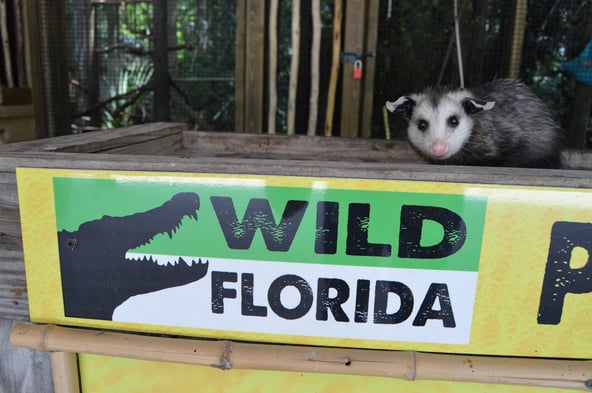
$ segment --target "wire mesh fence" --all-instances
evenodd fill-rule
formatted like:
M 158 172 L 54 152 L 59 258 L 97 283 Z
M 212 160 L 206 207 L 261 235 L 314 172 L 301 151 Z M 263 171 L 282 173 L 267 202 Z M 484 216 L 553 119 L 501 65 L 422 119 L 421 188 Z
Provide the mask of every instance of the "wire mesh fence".
M 575 122 L 573 104 L 583 99 L 576 86 L 592 86 L 592 1 L 546 0 L 531 2 L 512 0 L 458 0 L 459 38 L 455 38 L 453 1 L 436 1 L 429 2 L 380 0 L 376 54 L 376 73 L 373 81 L 374 99 L 370 137 L 384 138 L 387 134 L 382 108 L 387 99 L 418 90 L 428 85 L 444 84 L 458 86 L 461 65 L 466 87 L 474 87 L 497 77 L 516 77 L 521 79 L 549 104 L 564 128 L 568 129 Z M 154 5 L 152 1 L 93 1 L 69 0 L 67 4 L 69 69 L 73 128 L 115 127 L 154 120 L 154 44 L 161 38 L 155 35 Z M 234 130 L 236 55 L 236 0 L 175 0 L 166 2 L 167 56 L 170 120 L 187 122 L 191 127 L 212 130 Z M 292 0 L 280 0 L 278 16 L 278 110 L 277 114 L 278 132 L 284 132 L 290 71 Z M 323 0 L 321 6 L 323 37 L 331 37 L 335 1 Z M 300 31 L 306 36 L 310 27 L 310 5 L 304 5 Z M 321 61 L 321 89 L 327 88 L 330 63 Z M 390 132 L 394 137 L 401 136 L 405 127 L 394 120 Z M 321 59 L 330 57 L 330 41 L 323 39 Z M 590 112 L 589 107 L 580 117 L 580 127 L 587 128 Z M 459 42 L 461 47 L 462 65 L 456 51 Z M 298 99 L 307 100 L 305 87 Z M 306 85 L 305 75 L 299 82 Z M 338 94 L 349 94 L 339 89 Z M 319 117 L 325 113 L 319 108 Z M 301 126 L 296 132 L 305 132 Z

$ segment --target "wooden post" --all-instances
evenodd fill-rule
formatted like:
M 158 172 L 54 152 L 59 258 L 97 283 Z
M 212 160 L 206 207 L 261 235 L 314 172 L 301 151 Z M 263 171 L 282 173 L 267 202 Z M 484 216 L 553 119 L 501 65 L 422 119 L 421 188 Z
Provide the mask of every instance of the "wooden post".
M 263 128 L 264 76 L 264 59 L 265 0 L 246 0 L 237 2 L 237 39 L 236 62 L 236 106 L 235 125 L 236 131 L 245 132 L 262 132 Z
M 585 148 L 586 144 L 586 131 L 589 123 L 590 113 L 592 106 L 592 86 L 587 86 L 580 82 L 576 82 L 570 120 L 569 129 L 567 140 L 568 147 L 572 148 L 581 149 Z
M 331 136 L 333 131 L 333 122 L 335 102 L 335 97 L 340 66 L 341 40 L 341 27 L 343 11 L 343 0 L 335 0 L 334 16 L 333 23 L 333 41 L 332 58 L 330 78 L 328 92 L 327 106 L 325 119 L 324 136 Z
M 246 1 L 238 1 L 236 4 L 236 33 L 235 68 L 235 124 L 234 128 L 236 132 L 245 132 L 245 66 L 245 50 L 246 28 Z
M 65 2 L 56 2 L 48 0 L 39 0 L 38 5 L 38 18 L 41 53 L 42 76 L 44 100 L 43 100 L 46 117 L 43 119 L 46 131 L 44 134 L 50 137 L 71 134 L 71 123 L 69 95 L 68 61 L 66 39 L 66 17 Z
M 358 137 L 359 135 L 361 116 L 361 104 L 363 85 L 361 80 L 353 80 L 353 64 L 344 59 L 342 73 L 342 85 L 341 130 L 340 135 L 343 137 Z M 344 52 L 349 52 L 360 53 L 364 52 L 365 22 L 366 1 L 360 0 L 351 0 L 346 3 L 344 48 Z
M 320 74 L 319 76 L 321 31 L 320 0 L 312 0 L 312 19 L 313 33 L 311 51 L 311 73 L 310 90 L 309 113 L 308 126 L 307 135 L 312 136 L 316 135 L 316 130 L 318 110 L 319 82 Z
M 154 69 L 152 81 L 152 86 L 154 90 L 153 102 L 154 108 L 154 117 L 156 121 L 170 121 L 170 112 L 169 105 L 170 101 L 168 65 L 168 52 L 167 47 L 168 43 L 167 34 L 167 0 L 153 0 L 154 10 L 154 22 L 153 51 L 152 55 L 153 59 Z
M 277 45 L 278 47 L 277 40 L 278 31 L 277 27 L 278 7 L 278 0 L 270 0 L 269 21 L 269 49 L 268 47 L 269 55 L 269 82 L 268 91 L 269 96 L 267 129 L 269 134 L 275 134 L 276 132 L 277 95 Z
M 373 109 L 374 87 L 374 80 L 376 64 L 376 57 L 369 56 L 364 60 L 364 81 L 361 111 L 361 136 L 368 139 L 371 135 Z M 380 0 L 369 0 L 368 9 L 366 17 L 366 30 L 365 49 L 367 53 L 376 52 L 376 45 L 378 33 L 378 24 Z
M 7 87 L 14 87 L 14 78 L 12 68 L 12 58 L 10 50 L 10 42 L 8 30 L 8 21 L 6 0 L 0 0 L 0 35 L 2 44 L 4 61 L 3 62 L 5 70 L 5 75 Z
M 300 0 L 292 0 L 292 37 L 291 41 L 292 49 L 292 53 L 290 70 L 289 91 L 287 113 L 287 135 L 295 135 L 295 126 L 296 104 L 298 80 L 298 75 L 300 44 L 300 9 L 301 7 Z

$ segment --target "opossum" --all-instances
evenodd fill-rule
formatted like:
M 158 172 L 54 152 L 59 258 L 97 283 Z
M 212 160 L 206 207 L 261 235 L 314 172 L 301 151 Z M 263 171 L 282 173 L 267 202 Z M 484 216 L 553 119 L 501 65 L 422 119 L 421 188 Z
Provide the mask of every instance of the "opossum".
M 428 88 L 422 92 L 408 96 L 403 96 L 392 102 L 387 101 L 386 106 L 389 111 L 400 114 L 409 122 L 407 131 L 410 143 L 432 163 L 468 165 L 547 168 L 560 168 L 563 131 L 555 122 L 547 105 L 523 83 L 516 80 L 506 79 L 496 79 L 476 89 Z

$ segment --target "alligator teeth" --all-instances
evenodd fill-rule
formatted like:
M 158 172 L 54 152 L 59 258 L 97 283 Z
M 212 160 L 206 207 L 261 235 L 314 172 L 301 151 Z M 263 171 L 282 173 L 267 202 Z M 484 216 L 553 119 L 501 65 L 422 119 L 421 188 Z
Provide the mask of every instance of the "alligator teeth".
M 173 266 L 177 265 L 181 262 L 185 263 L 186 265 L 190 267 L 196 264 L 195 257 L 185 257 L 173 255 L 155 254 L 147 254 L 141 253 L 127 252 L 125 256 L 127 260 L 140 262 L 151 263 L 155 263 L 160 266 Z M 201 258 L 199 258 L 200 264 L 201 262 Z

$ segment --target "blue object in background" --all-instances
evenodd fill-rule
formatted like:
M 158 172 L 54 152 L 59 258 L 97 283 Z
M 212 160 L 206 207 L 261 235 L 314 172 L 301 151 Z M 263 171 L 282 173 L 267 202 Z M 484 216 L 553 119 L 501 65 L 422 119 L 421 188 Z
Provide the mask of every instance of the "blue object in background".
M 562 63 L 562 67 L 572 76 L 579 82 L 587 85 L 592 86 L 592 38 L 588 43 L 585 48 L 579 56 L 571 60 Z

